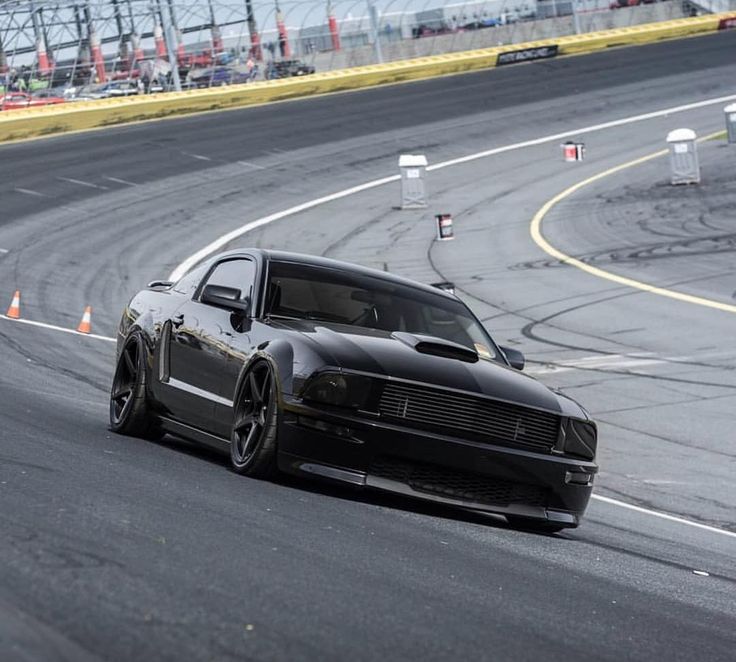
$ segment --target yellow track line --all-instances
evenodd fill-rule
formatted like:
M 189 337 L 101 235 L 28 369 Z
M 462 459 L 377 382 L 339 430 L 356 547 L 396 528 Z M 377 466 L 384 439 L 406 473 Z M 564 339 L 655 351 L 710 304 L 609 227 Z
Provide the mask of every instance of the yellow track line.
M 627 169 L 644 163 L 667 154 L 668 150 L 664 149 L 613 167 L 581 181 L 571 186 L 559 193 L 548 201 L 538 210 L 532 219 L 530 226 L 530 232 L 532 239 L 544 252 L 563 263 L 568 264 L 594 276 L 653 294 L 670 298 L 731 313 L 736 313 L 736 305 L 730 304 L 669 289 L 656 286 L 610 272 L 588 264 L 563 252 L 549 243 L 542 234 L 542 223 L 545 217 L 553 207 L 579 190 L 599 180 Z M 724 132 L 720 131 L 698 139 L 698 143 L 721 136 Z

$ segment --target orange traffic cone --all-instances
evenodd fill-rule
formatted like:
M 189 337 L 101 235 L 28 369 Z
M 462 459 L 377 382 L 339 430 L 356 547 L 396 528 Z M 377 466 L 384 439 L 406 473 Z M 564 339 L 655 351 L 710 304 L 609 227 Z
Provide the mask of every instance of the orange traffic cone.
M 19 290 L 16 290 L 13 297 L 11 304 L 7 311 L 6 316 L 10 318 L 16 319 L 20 319 L 20 294 Z
M 88 334 L 91 333 L 91 314 L 92 310 L 91 306 L 86 306 L 84 311 L 83 316 L 76 330 L 80 333 Z

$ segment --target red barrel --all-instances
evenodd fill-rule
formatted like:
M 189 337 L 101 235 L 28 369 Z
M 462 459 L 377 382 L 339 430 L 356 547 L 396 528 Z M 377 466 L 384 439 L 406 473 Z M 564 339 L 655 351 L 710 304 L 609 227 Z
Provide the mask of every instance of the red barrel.
M 435 216 L 437 224 L 437 239 L 442 241 L 454 239 L 454 233 L 452 215 L 450 214 L 437 214 Z

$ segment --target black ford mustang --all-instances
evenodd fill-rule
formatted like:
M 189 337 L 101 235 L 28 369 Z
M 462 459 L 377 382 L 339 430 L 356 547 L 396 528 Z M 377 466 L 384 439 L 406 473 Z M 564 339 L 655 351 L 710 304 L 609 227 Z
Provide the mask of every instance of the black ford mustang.
M 577 526 L 589 500 L 595 472 L 596 426 L 580 405 L 523 374 L 523 355 L 497 345 L 470 311 L 454 294 L 385 273 L 326 259 L 281 252 L 243 249 L 215 256 L 176 283 L 156 282 L 134 296 L 122 314 L 110 407 L 111 429 L 119 433 L 155 438 L 168 432 L 229 452 L 234 471 L 265 478 L 279 470 L 312 475 L 504 515 L 514 524 L 551 531 Z

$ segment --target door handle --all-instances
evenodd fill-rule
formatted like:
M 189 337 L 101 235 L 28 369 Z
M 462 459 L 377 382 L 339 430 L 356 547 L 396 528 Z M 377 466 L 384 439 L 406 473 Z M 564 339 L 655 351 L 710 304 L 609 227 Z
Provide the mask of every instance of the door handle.
M 172 326 L 176 327 L 177 328 L 181 326 L 184 322 L 184 315 L 182 314 L 177 314 L 172 317 Z

